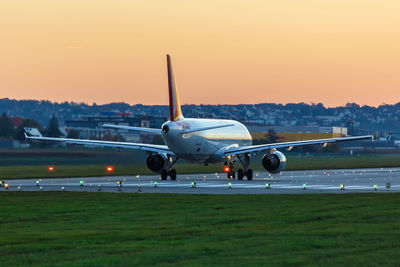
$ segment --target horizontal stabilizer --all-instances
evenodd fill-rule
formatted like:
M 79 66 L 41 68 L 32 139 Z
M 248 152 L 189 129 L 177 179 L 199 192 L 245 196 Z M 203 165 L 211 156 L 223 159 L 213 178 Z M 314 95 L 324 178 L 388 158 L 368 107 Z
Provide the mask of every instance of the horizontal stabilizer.
M 128 126 L 109 124 L 103 124 L 102 127 L 107 128 L 122 129 L 130 131 L 147 132 L 145 133 L 156 134 L 162 134 L 161 129 L 150 128 L 138 127 Z
M 225 125 L 213 126 L 201 128 L 195 129 L 190 129 L 182 131 L 182 134 L 190 133 L 195 132 L 208 130 L 222 128 L 227 127 L 234 126 L 234 124 L 229 124 Z

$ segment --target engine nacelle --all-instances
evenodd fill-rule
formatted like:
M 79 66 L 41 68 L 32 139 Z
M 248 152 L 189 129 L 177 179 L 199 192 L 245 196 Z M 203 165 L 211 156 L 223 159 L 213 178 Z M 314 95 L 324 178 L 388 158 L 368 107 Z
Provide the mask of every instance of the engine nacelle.
M 156 155 L 149 156 L 146 161 L 146 164 L 149 169 L 155 172 L 159 172 L 163 169 L 166 169 L 168 165 L 168 159 L 167 155 L 163 154 L 154 154 Z
M 262 159 L 262 164 L 263 166 L 268 172 L 273 173 L 278 173 L 285 169 L 286 163 L 286 158 L 284 154 L 276 150 L 275 151 L 271 151 L 271 153 L 269 154 L 265 154 Z

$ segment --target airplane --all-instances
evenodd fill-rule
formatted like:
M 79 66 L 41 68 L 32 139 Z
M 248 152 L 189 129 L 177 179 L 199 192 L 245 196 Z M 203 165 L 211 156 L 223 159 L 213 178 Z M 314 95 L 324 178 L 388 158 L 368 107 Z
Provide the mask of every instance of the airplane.
M 284 170 L 286 163 L 286 156 L 277 149 L 290 149 L 297 146 L 314 145 L 319 144 L 325 146 L 329 143 L 367 139 L 373 138 L 369 135 L 362 136 L 334 138 L 302 141 L 286 142 L 257 145 L 252 145 L 252 138 L 246 126 L 239 122 L 233 120 L 185 118 L 182 114 L 179 97 L 172 68 L 171 56 L 167 55 L 168 90 L 169 94 L 169 120 L 162 124 L 161 129 L 104 124 L 103 127 L 128 130 L 157 135 L 161 135 L 166 145 L 159 145 L 139 143 L 104 141 L 46 137 L 34 137 L 25 135 L 27 139 L 35 140 L 64 142 L 73 144 L 86 145 L 142 150 L 148 153 L 146 165 L 152 171 L 160 174 L 162 180 L 166 180 L 169 176 L 171 180 L 176 180 L 177 174 L 173 166 L 180 159 L 190 162 L 203 164 L 214 163 L 223 163 L 228 177 L 235 179 L 234 163 L 239 160 L 243 168 L 238 169 L 237 174 L 238 180 L 242 180 L 246 176 L 248 181 L 253 179 L 253 170 L 249 168 L 250 156 L 260 152 L 264 153 L 261 162 L 264 168 L 270 173 L 278 173 Z

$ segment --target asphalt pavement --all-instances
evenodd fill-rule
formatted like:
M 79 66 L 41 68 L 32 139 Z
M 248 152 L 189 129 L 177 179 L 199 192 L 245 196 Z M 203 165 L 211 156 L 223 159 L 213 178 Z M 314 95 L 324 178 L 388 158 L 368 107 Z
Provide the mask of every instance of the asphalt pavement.
M 294 194 L 317 193 L 351 193 L 370 192 L 383 193 L 400 192 L 400 168 L 380 168 L 376 169 L 354 169 L 332 170 L 298 171 L 288 171 L 277 174 L 270 174 L 266 172 L 254 172 L 254 177 L 252 181 L 242 180 L 228 180 L 225 173 L 177 175 L 177 181 L 161 181 L 158 175 L 99 177 L 57 178 L 35 179 L 4 180 L 9 189 L 0 186 L 0 191 L 75 191 L 102 192 L 168 193 L 191 194 Z

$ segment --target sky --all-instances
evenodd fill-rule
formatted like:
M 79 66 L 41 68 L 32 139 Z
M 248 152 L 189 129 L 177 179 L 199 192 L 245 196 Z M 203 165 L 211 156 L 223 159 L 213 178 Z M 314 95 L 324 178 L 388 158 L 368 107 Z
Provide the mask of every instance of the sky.
M 365 0 L 217 0 L 187 1 L 169 0 L 112 0 L 1 0 L 0 5 L 0 98 L 25 99 L 42 99 L 60 102 L 68 101 L 103 104 L 113 102 L 126 102 L 130 104 L 168 104 L 166 54 L 172 54 L 174 72 L 182 104 L 251 104 L 268 102 L 281 103 L 322 103 L 326 106 L 333 107 L 353 102 L 363 105 L 377 106 L 383 103 L 391 104 L 400 102 L 400 0 L 377 1 Z

